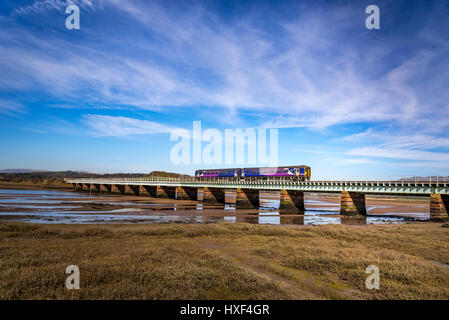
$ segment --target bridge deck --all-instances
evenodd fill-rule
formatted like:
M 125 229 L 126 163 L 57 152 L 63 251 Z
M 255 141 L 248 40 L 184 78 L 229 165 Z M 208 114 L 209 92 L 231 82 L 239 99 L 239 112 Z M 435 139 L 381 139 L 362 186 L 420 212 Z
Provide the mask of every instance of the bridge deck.
M 297 181 L 268 180 L 250 181 L 228 181 L 224 180 L 206 181 L 198 181 L 194 179 L 152 178 L 116 178 L 112 179 L 96 178 L 83 178 L 81 179 L 66 179 L 66 183 L 77 184 L 127 185 L 170 186 L 194 187 L 227 188 L 258 189 L 271 190 L 294 190 L 308 192 L 339 192 L 343 191 L 367 193 L 382 194 L 408 194 L 412 195 L 449 194 L 449 179 L 430 179 L 390 180 L 368 181 L 307 181 L 303 182 Z

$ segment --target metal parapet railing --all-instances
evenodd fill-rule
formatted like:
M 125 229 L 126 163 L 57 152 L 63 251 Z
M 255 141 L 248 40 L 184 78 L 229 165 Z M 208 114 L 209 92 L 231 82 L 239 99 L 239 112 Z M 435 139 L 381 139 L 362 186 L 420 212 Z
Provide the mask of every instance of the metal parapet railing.
M 121 183 L 128 182 L 132 183 L 145 182 L 158 182 L 178 184 L 187 183 L 203 183 L 212 185 L 216 184 L 223 185 L 233 185 L 241 183 L 246 185 L 251 184 L 265 185 L 272 184 L 276 185 L 281 184 L 294 185 L 356 185 L 389 186 L 409 186 L 413 185 L 418 186 L 445 186 L 449 184 L 449 177 L 430 176 L 428 177 L 396 177 L 380 178 L 376 179 L 359 177 L 326 179 L 303 181 L 293 181 L 289 179 L 277 179 L 245 180 L 241 179 L 233 180 L 228 180 L 221 178 L 215 178 L 204 180 L 199 180 L 194 177 L 173 178 L 171 177 L 148 177 L 126 178 L 69 178 L 63 179 L 68 183 L 93 183 L 92 181 L 99 183 Z

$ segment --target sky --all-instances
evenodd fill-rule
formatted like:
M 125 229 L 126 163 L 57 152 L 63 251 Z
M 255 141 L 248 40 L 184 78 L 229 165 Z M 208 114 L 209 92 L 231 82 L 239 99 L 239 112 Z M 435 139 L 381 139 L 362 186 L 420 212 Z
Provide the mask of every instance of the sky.
M 93 172 L 147 172 L 159 170 L 192 174 L 197 168 L 245 167 L 249 164 L 175 164 L 169 155 L 176 142 L 169 139 L 173 130 L 184 129 L 191 133 L 194 121 L 200 121 L 203 129 L 217 129 L 256 128 L 278 129 L 278 165 L 310 165 L 314 178 L 423 176 L 432 175 L 449 176 L 449 1 L 379 1 L 299 1 L 231 1 L 47 0 L 22 1 L 1 0 L 0 8 L 0 169 L 19 168 L 42 170 L 85 170 Z M 380 8 L 380 29 L 367 29 L 365 8 L 372 3 Z M 80 9 L 80 29 L 66 29 L 66 6 L 76 4 Z M 201 141 L 203 147 L 209 142 Z

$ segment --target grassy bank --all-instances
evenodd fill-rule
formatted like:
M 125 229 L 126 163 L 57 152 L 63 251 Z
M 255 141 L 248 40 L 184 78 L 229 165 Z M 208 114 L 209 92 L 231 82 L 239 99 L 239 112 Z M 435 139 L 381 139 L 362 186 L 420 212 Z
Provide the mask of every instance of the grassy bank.
M 45 171 L 15 172 L 11 170 L 13 172 L 0 172 L 0 188 L 9 188 L 16 189 L 20 188 L 33 189 L 39 188 L 54 189 L 69 189 L 74 187 L 64 182 L 65 178 L 128 178 L 153 177 L 188 177 L 187 175 L 161 171 L 154 171 L 148 174 L 140 173 L 118 173 L 102 174 L 74 171 Z
M 46 180 L 32 181 L 24 180 L 26 181 L 14 182 L 5 182 L 0 181 L 0 189 L 29 189 L 33 190 L 38 189 L 56 189 L 69 190 L 73 190 L 73 185 L 67 184 L 63 181 L 53 180 Z
M 312 227 L 284 227 L 241 224 L 187 225 L 175 224 L 153 225 L 38 225 L 15 223 L 0 223 L 0 299 L 101 299 L 105 298 L 122 299 L 329 299 L 449 299 L 449 228 L 436 223 L 417 223 L 401 225 L 357 226 L 331 225 Z M 81 274 L 81 290 L 65 290 L 65 268 L 72 264 L 79 266 Z M 380 268 L 380 290 L 365 289 L 366 267 L 373 264 Z

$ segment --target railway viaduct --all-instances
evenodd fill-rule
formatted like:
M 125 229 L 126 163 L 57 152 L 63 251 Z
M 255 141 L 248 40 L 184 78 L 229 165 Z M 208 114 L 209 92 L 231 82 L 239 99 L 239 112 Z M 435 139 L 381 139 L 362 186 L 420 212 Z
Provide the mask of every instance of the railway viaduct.
M 449 204 L 449 179 L 417 179 L 385 181 L 306 181 L 302 182 L 296 181 L 269 180 L 261 181 L 226 181 L 222 180 L 208 181 L 198 181 L 194 179 L 152 178 L 93 179 L 82 178 L 84 179 L 66 179 L 67 183 L 72 184 L 75 190 L 84 190 L 92 192 L 104 192 L 148 196 L 162 198 L 170 198 L 182 200 L 193 200 L 209 204 L 225 203 L 225 193 L 233 195 L 231 199 L 236 208 L 259 208 L 259 193 L 265 191 L 280 191 L 280 210 L 299 213 L 304 212 L 304 192 L 336 192 L 340 193 L 341 204 L 340 213 L 344 215 L 366 215 L 365 194 L 413 195 L 428 196 L 430 204 L 430 216 L 432 221 L 441 221 L 448 220 Z

